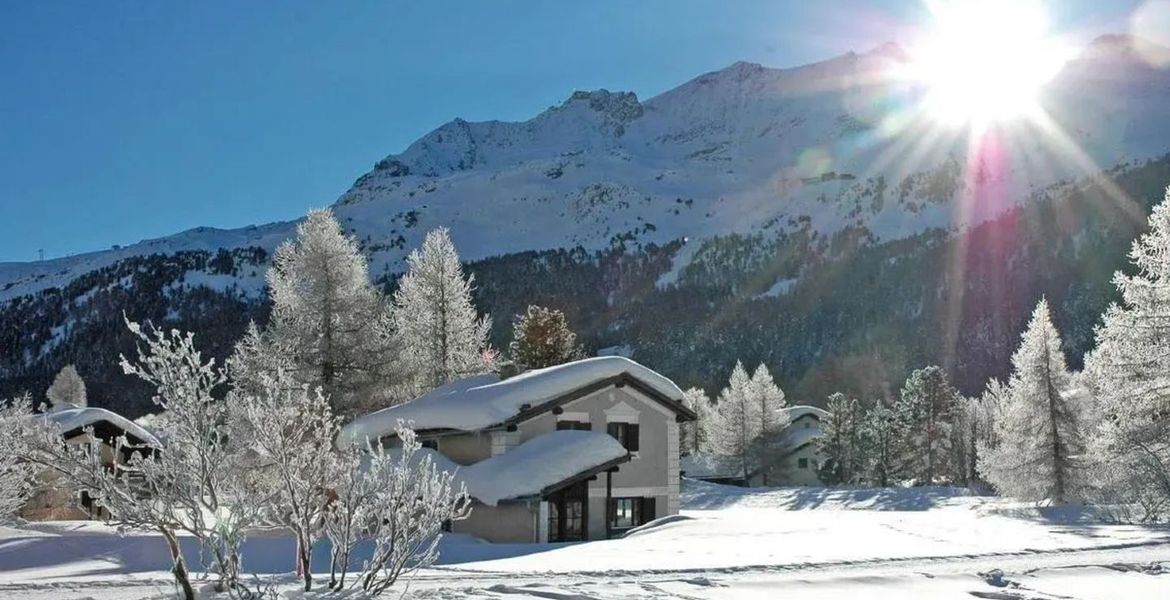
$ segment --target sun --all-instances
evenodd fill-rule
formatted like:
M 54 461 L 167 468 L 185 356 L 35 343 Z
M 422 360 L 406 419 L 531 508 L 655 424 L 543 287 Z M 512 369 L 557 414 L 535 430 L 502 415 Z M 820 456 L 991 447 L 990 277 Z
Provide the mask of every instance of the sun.
M 1041 88 L 1055 76 L 1068 57 L 1068 52 L 1049 32 L 1047 15 L 1042 4 L 1025 0 L 940 0 L 927 4 L 932 16 L 932 24 L 919 44 L 913 49 L 909 76 L 927 89 L 922 106 L 933 118 L 943 122 L 981 125 L 1017 118 L 1036 109 Z

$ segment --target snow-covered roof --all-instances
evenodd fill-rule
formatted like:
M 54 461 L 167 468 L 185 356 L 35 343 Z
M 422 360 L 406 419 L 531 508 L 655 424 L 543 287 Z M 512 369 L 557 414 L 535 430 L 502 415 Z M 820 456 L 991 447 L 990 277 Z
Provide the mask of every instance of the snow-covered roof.
M 818 407 L 807 405 L 794 405 L 783 408 L 782 411 L 786 413 L 792 422 L 806 415 L 812 415 L 819 419 L 826 419 L 830 414 L 825 410 Z
M 537 495 L 547 488 L 563 482 L 575 476 L 627 458 L 628 452 L 615 438 L 603 432 L 563 430 L 543 434 L 505 453 L 461 469 L 461 476 L 472 496 L 485 504 L 494 506 L 500 501 Z
M 694 479 L 729 479 L 744 478 L 742 462 L 738 457 L 706 454 L 694 454 L 681 457 L 680 470 L 686 477 Z
M 540 435 L 503 454 L 489 458 L 469 466 L 458 465 L 439 452 L 426 448 L 418 449 L 412 465 L 428 456 L 439 471 L 454 472 L 456 483 L 462 482 L 471 496 L 484 504 L 495 506 L 501 501 L 535 496 L 550 487 L 582 474 L 628 459 L 628 452 L 618 441 L 606 433 L 586 431 L 562 430 Z
M 44 418 L 58 427 L 60 431 L 64 433 L 105 422 L 121 430 L 130 436 L 152 446 L 162 447 L 157 438 L 141 426 L 111 411 L 95 407 L 86 407 L 82 408 L 69 408 L 45 414 Z
M 506 422 L 525 410 L 537 407 L 590 385 L 626 375 L 672 403 L 681 403 L 684 394 L 671 380 L 652 370 L 624 357 L 610 356 L 590 358 L 561 365 L 531 371 L 503 380 L 494 374 L 479 375 L 456 381 L 438 388 L 411 401 L 359 417 L 342 428 L 339 443 L 358 443 L 392 434 L 399 420 L 412 422 L 415 430 L 442 429 L 475 431 Z M 676 409 L 687 414 L 685 409 L 679 404 Z

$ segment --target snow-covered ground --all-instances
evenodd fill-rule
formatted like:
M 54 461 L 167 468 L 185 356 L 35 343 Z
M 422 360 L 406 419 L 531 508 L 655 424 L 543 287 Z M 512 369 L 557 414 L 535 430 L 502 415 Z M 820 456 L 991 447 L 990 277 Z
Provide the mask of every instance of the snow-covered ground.
M 419 575 L 411 585 L 410 595 L 422 598 L 764 598 L 1062 598 L 1093 599 L 1170 598 L 1170 574 L 1156 574 L 1170 567 L 1170 528 L 1093 523 L 1076 510 L 1049 512 L 1002 500 L 967 496 L 960 490 L 933 488 L 906 490 L 835 490 L 807 489 L 749 490 L 689 482 L 683 486 L 683 515 L 657 522 L 620 540 L 553 546 L 486 544 L 456 536 L 444 541 L 441 564 Z M 166 597 L 171 591 L 162 542 L 153 535 L 118 536 L 103 525 L 91 523 L 50 523 L 0 531 L 0 598 L 117 600 Z M 247 541 L 244 570 L 266 574 L 291 591 L 292 546 L 289 540 L 276 534 L 257 534 Z M 985 575 L 998 568 L 1005 572 L 1005 587 L 990 585 Z M 198 562 L 198 551 L 191 546 L 190 557 Z

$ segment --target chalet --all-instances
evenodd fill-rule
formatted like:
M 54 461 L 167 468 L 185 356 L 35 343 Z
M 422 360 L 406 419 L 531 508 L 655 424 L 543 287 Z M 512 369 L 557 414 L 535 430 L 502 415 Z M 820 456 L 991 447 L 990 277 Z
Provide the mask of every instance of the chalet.
M 394 429 L 400 420 L 411 424 L 427 452 L 465 484 L 474 502 L 470 518 L 453 524 L 453 530 L 497 542 L 556 542 L 607 539 L 662 516 L 677 514 L 679 507 L 679 423 L 697 418 L 681 404 L 683 393 L 671 380 L 625 357 L 610 356 L 592 358 L 503 378 L 491 373 L 456 381 L 406 403 L 357 418 L 343 428 L 339 443 L 360 443 L 377 439 L 394 446 Z
M 795 405 L 783 409 L 789 417 L 789 425 L 785 431 L 785 443 L 786 453 L 781 470 L 784 485 L 811 486 L 823 485 L 818 476 L 818 471 L 824 460 L 818 448 L 817 440 L 823 435 L 822 421 L 830 414 L 822 408 L 805 405 Z
M 784 431 L 784 456 L 776 473 L 777 481 L 769 480 L 768 484 L 798 486 L 821 486 L 818 470 L 823 461 L 816 442 L 823 434 L 822 420 L 830 414 L 821 408 L 804 405 L 795 405 L 782 409 L 789 418 L 789 424 Z M 758 486 L 763 484 L 763 478 L 760 473 L 750 470 L 746 474 L 742 461 L 732 456 L 703 454 L 681 457 L 682 474 L 687 478 L 723 484 L 745 486 Z
M 103 462 L 111 467 L 129 460 L 131 453 L 160 448 L 161 444 L 151 433 L 135 423 L 111 411 L 101 408 L 67 406 L 44 414 L 43 418 L 58 430 L 68 445 L 98 442 Z M 83 492 L 78 497 L 66 486 L 60 484 L 55 474 L 47 472 L 41 474 L 36 488 L 32 496 L 21 511 L 21 516 L 29 520 L 73 520 L 105 517 L 101 509 L 94 504 L 89 496 Z M 116 438 L 126 437 L 129 445 L 119 454 L 115 454 Z

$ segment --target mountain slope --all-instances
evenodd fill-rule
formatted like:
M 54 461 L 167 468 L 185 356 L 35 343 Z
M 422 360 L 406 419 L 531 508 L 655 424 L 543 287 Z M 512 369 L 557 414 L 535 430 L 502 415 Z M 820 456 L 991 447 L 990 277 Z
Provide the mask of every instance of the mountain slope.
M 857 331 L 858 341 L 839 345 L 850 320 L 839 306 L 838 330 L 822 331 L 835 295 L 854 293 L 857 282 L 834 277 L 880 257 L 907 262 L 1012 211 L 1028 199 L 1047 204 L 1074 192 L 1076 179 L 1103 171 L 1120 178 L 1170 150 L 1170 74 L 1147 65 L 1128 38 L 1108 37 L 1097 41 L 1049 85 L 1042 100 L 1052 122 L 1004 128 L 973 145 L 962 131 L 944 129 L 910 110 L 921 92 L 897 77 L 907 57 L 894 45 L 793 69 L 770 69 L 744 62 L 704 75 L 644 102 L 629 93 L 580 92 L 528 121 L 472 123 L 456 119 L 378 163 L 335 202 L 341 224 L 360 239 L 376 278 L 391 285 L 406 253 L 433 227 L 446 225 L 479 278 L 481 306 L 497 315 L 497 342 L 506 334 L 508 317 L 529 301 L 563 305 L 591 343 L 630 342 L 647 361 L 688 383 L 715 384 L 723 356 L 767 361 L 793 381 L 815 378 L 815 371 L 863 346 L 906 356 L 895 364 L 945 360 L 927 347 L 911 352 L 898 334 Z M 116 330 L 122 313 L 209 331 L 219 350 L 226 348 L 245 314 L 263 319 L 263 273 L 269 253 L 294 230 L 289 222 L 230 231 L 199 229 L 118 249 L 39 263 L 0 264 L 0 316 L 16 330 L 2 338 L 4 388 L 36 388 L 64 360 L 91 361 L 90 373 L 108 373 L 106 351 L 126 344 Z M 894 270 L 886 276 L 905 278 L 914 292 L 871 289 L 870 310 L 894 309 L 910 330 L 936 331 L 925 309 L 951 265 L 922 262 L 925 272 Z M 994 371 L 994 356 L 972 371 L 972 379 Z M 853 326 L 885 329 L 878 319 L 862 319 Z M 771 321 L 805 322 L 809 328 L 768 326 Z M 755 335 L 732 334 L 744 323 L 756 323 Z M 664 314 L 678 323 L 677 332 L 662 332 Z M 1102 202 L 1116 202 L 1117 190 L 1105 186 Z M 1133 219 L 1141 209 L 1131 202 L 1119 206 Z M 120 390 L 115 375 L 101 375 L 107 385 Z M 822 384 L 808 384 L 808 394 L 820 394 Z M 891 269 L 871 264 L 868 276 Z

